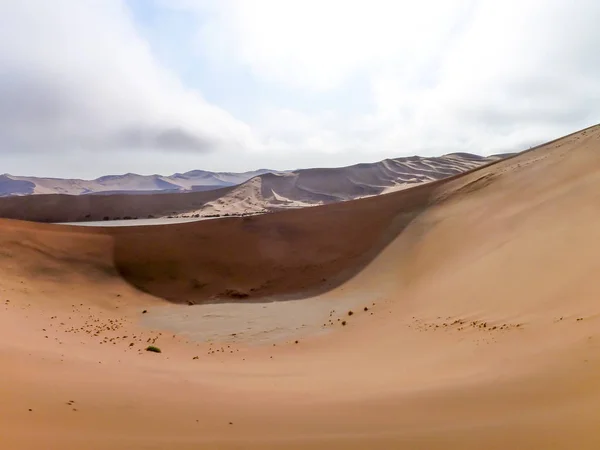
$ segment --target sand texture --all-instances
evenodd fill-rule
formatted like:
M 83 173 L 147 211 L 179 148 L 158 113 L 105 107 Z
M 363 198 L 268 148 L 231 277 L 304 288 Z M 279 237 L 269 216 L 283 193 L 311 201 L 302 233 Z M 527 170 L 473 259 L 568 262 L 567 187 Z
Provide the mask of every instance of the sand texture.
M 468 173 L 375 197 L 257 216 L 148 227 L 92 228 L 3 220 L 0 226 L 0 448 L 13 449 L 476 449 L 600 449 L 600 129 L 599 125 Z M 144 351 L 151 344 L 161 348 L 162 354 Z

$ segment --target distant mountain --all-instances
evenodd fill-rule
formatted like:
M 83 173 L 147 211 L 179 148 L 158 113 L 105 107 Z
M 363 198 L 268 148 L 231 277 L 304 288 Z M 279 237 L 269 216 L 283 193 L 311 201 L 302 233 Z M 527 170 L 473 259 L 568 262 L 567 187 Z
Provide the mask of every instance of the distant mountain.
M 36 194 L 60 194 L 75 195 L 98 194 L 110 195 L 117 194 L 142 194 L 192 192 L 205 191 L 239 185 L 257 176 L 270 175 L 264 179 L 269 185 L 275 182 L 277 193 L 286 197 L 282 190 L 287 192 L 292 184 L 297 189 L 307 191 L 313 202 L 318 195 L 323 195 L 323 202 L 352 198 L 358 195 L 372 195 L 383 188 L 437 179 L 460 172 L 492 160 L 509 156 L 509 154 L 486 157 L 465 153 L 456 153 L 438 157 L 414 157 L 389 159 L 375 163 L 368 163 L 339 168 L 305 169 L 290 171 L 279 171 L 264 169 L 240 173 L 197 170 L 165 176 L 156 174 L 152 175 L 142 175 L 131 173 L 120 175 L 108 175 L 92 180 L 16 176 L 8 174 L 0 175 L 0 197 L 21 196 Z
M 272 171 L 265 169 L 241 173 L 213 172 L 198 170 L 182 173 L 177 173 L 170 176 L 154 175 L 141 175 L 130 173 L 122 175 L 110 175 L 91 180 L 50 178 L 18 176 L 8 174 L 0 175 L 0 197 L 29 195 L 34 194 L 60 194 L 77 195 L 107 193 L 119 193 L 123 194 L 149 192 L 149 193 L 202 191 L 237 185 L 242 183 L 252 178 Z
M 1 176 L 0 183 L 5 198 L 0 198 L 0 217 L 45 222 L 70 222 L 108 220 L 124 218 L 171 217 L 198 217 L 254 214 L 285 209 L 315 206 L 383 194 L 462 173 L 510 155 L 497 155 L 486 157 L 463 153 L 455 153 L 437 157 L 411 157 L 388 159 L 382 161 L 337 168 L 318 168 L 279 172 L 264 170 L 242 173 L 216 173 L 198 170 L 169 176 L 143 176 L 132 174 L 102 177 L 93 181 Z M 53 195 L 26 195 L 45 192 L 61 192 Z M 94 195 L 63 195 L 68 194 L 96 194 Z
M 247 214 L 332 203 L 377 195 L 407 188 L 416 184 L 434 181 L 464 172 L 510 155 L 496 155 L 488 157 L 465 153 L 454 153 L 438 157 L 421 157 L 417 156 L 388 159 L 373 163 L 365 163 L 336 168 L 315 168 L 276 173 L 270 172 L 253 178 L 223 194 L 216 200 L 206 202 L 202 207 L 195 210 L 189 210 L 179 216 L 192 214 L 201 216 L 231 214 Z

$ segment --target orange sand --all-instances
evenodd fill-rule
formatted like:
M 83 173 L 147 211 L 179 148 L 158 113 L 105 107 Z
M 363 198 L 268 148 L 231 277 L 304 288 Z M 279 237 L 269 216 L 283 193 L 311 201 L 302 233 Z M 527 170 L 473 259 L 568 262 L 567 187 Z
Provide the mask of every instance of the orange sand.
M 600 449 L 600 256 L 600 127 L 593 127 L 523 154 L 454 178 L 373 198 L 268 215 L 165 226 L 93 229 L 3 221 L 0 226 L 0 448 L 15 449 L 300 449 L 559 449 Z M 171 314 L 192 311 L 200 321 L 219 314 L 219 307 L 233 315 L 231 302 L 260 302 L 266 298 L 317 308 L 319 300 L 335 306 L 335 313 L 306 315 L 306 333 L 284 328 L 277 341 L 264 342 L 257 331 L 285 323 L 286 306 L 266 315 L 228 322 L 255 327 L 254 332 L 210 343 L 188 339 L 184 331 L 196 325 L 193 319 L 179 335 L 166 330 L 182 323 Z M 150 342 L 162 349 L 161 355 L 142 351 Z M 148 328 L 150 318 L 162 321 L 163 329 Z

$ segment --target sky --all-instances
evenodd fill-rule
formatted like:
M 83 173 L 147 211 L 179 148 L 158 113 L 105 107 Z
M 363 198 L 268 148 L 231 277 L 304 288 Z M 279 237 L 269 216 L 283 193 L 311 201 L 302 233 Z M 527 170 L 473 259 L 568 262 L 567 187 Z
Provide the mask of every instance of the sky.
M 0 0 L 0 173 L 27 175 L 90 178 L 118 173 L 168 174 L 196 169 L 231 171 L 339 166 L 417 154 L 427 156 L 459 152 L 487 154 L 522 150 L 600 121 L 600 30 L 600 3 L 596 0 L 386 0 Z

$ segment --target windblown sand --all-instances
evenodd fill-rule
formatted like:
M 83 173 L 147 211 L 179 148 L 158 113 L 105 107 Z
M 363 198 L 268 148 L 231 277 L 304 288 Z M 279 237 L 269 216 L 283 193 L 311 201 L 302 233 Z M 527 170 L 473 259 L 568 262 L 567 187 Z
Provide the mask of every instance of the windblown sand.
M 261 216 L 148 227 L 90 228 L 3 221 L 0 226 L 0 448 L 15 449 L 307 449 L 600 449 L 600 239 L 600 127 L 594 127 L 462 176 L 372 198 Z M 160 354 L 143 351 L 150 344 L 160 347 Z

